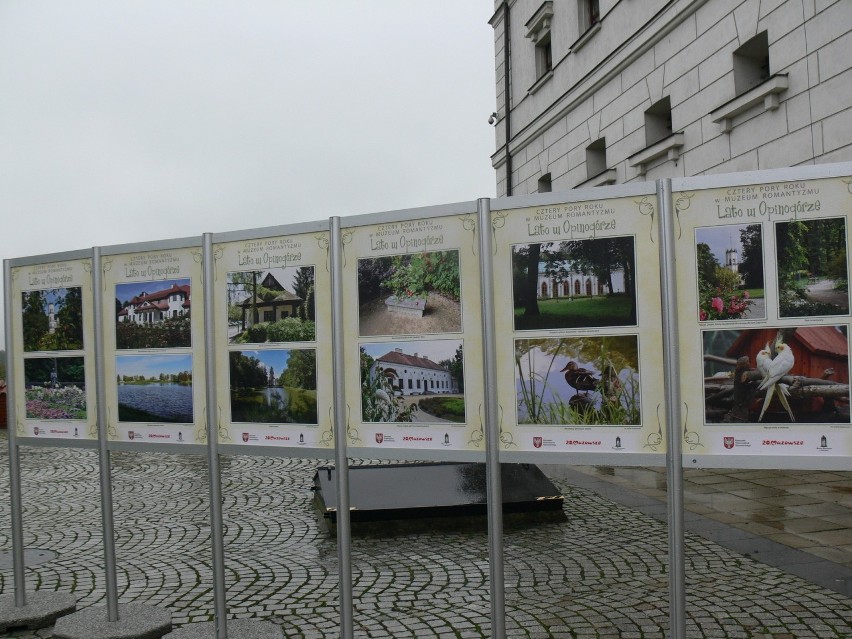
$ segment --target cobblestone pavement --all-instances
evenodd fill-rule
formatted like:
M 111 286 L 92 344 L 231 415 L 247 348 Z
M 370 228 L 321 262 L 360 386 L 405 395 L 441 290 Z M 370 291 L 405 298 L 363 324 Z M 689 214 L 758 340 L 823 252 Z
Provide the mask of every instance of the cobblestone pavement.
M 668 627 L 667 534 L 665 524 L 639 511 L 554 479 L 566 497 L 566 521 L 505 531 L 506 628 L 509 637 L 663 639 Z M 330 638 L 339 636 L 336 544 L 313 513 L 311 484 L 318 461 L 245 456 L 222 458 L 229 613 L 235 618 L 260 618 L 280 624 L 287 637 Z M 212 620 L 213 603 L 206 467 L 203 457 L 120 452 L 112 453 L 119 592 L 121 603 L 145 603 L 169 608 L 176 625 Z M 356 636 L 365 638 L 408 637 L 468 638 L 489 637 L 488 541 L 484 529 L 464 532 L 426 532 L 352 539 Z M 688 637 L 790 639 L 852 637 L 852 599 L 736 553 L 696 535 L 688 534 L 686 546 Z M 96 452 L 76 449 L 23 448 L 22 453 L 25 547 L 54 550 L 59 557 L 27 569 L 28 590 L 57 590 L 76 593 L 80 607 L 105 604 Z M 10 551 L 8 499 L 3 501 L 0 517 L 0 550 Z M 24 639 L 51 638 L 51 629 L 7 635 Z M 12 593 L 12 575 L 9 569 L 0 571 L 2 592 Z M 0 489 L 8 494 L 8 474 L 4 469 Z M 3 441 L 0 468 L 8 467 Z

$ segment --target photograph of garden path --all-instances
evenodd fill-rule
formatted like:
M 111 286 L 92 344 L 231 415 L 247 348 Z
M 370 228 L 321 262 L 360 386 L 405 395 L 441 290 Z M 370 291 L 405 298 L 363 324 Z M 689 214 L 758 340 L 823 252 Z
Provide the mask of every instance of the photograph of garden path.
M 179 279 L 161 280 L 116 284 L 115 290 L 116 332 L 116 349 L 176 348 L 191 346 L 191 281 L 188 277 Z
M 588 336 L 572 338 L 520 339 L 515 341 L 515 375 L 517 399 L 517 419 L 519 424 L 564 425 L 640 425 L 640 397 L 638 355 L 638 337 L 634 335 Z
M 766 319 L 766 309 L 764 286 L 764 276 L 762 224 L 741 224 L 699 228 L 695 230 L 698 290 L 698 311 L 699 321 L 742 319 Z
M 360 336 L 391 335 L 411 335 L 461 332 L 462 324 L 460 298 L 459 253 L 455 250 L 449 250 L 362 259 L 358 260 L 359 330 Z
M 116 355 L 116 374 L 118 405 L 118 418 L 120 422 L 193 423 L 192 371 L 192 355 L 176 354 L 166 355 Z
M 260 423 L 285 423 L 318 424 L 316 380 L 316 352 L 312 349 L 265 349 L 235 351 L 229 352 L 231 422 Z
M 42 351 L 81 350 L 83 345 L 82 290 L 77 287 L 26 291 L 22 292 L 22 313 L 23 343 L 25 352 Z
M 738 330 L 703 330 L 705 423 L 850 423 L 850 399 L 847 325 L 832 326 L 808 326 Z
M 779 317 L 803 317 L 847 315 L 849 311 L 848 267 L 846 239 L 846 219 L 842 217 L 780 222 L 775 223 L 776 251 L 778 263 Z
M 360 348 L 361 398 L 362 422 L 430 423 L 465 423 L 464 378 L 464 354 L 462 341 L 457 339 L 372 343 L 362 343 Z
M 26 419 L 51 420 L 86 419 L 87 413 L 86 405 L 84 357 L 56 357 L 44 358 L 25 358 L 24 364 Z
M 316 337 L 315 320 L 315 266 L 302 266 L 298 267 L 282 267 L 256 271 L 229 272 L 226 281 L 228 324 L 228 339 L 230 343 L 247 344 L 276 343 L 314 341 Z
M 518 245 L 512 250 L 512 276 L 515 330 L 531 330 L 617 326 L 631 326 L 636 324 L 636 288 L 635 245 L 633 236 L 618 237 Z

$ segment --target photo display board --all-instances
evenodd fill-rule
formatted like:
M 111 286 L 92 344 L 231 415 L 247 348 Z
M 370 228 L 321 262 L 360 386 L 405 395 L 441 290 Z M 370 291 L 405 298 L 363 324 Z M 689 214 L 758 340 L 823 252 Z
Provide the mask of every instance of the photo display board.
M 329 234 L 326 224 L 325 230 L 291 235 L 259 237 L 214 243 L 214 293 L 219 443 L 248 447 L 274 447 L 292 449 L 333 448 L 332 401 L 332 319 L 330 285 Z
M 385 458 L 391 450 L 408 451 L 410 458 L 479 459 L 485 448 L 483 402 L 481 290 L 476 213 L 472 207 L 455 207 L 459 212 L 435 211 L 429 218 L 422 212 L 395 215 L 386 222 L 342 228 L 344 328 L 348 446 L 354 455 L 370 453 Z
M 108 440 L 135 444 L 160 445 L 202 444 L 206 443 L 203 317 L 202 250 L 200 246 L 163 248 L 117 254 L 105 249 L 101 258 L 102 282 L 102 311 L 104 320 L 104 366 Z
M 718 459 L 749 455 L 766 457 L 849 456 L 852 451 L 852 430 L 849 412 L 849 215 L 852 210 L 852 178 L 832 178 L 764 183 L 746 183 L 701 190 L 682 189 L 674 193 L 676 259 L 680 313 L 681 394 L 684 406 L 683 456 L 714 455 Z
M 15 403 L 17 419 L 16 434 L 23 439 L 54 440 L 55 446 L 70 441 L 97 441 L 93 319 L 92 259 L 86 258 L 48 261 L 11 268 L 12 339 L 11 349 L 15 354 Z
M 664 403 L 658 226 L 655 193 L 605 200 L 565 202 L 491 211 L 494 252 L 494 302 L 501 455 L 532 459 L 544 453 L 623 454 L 665 454 Z

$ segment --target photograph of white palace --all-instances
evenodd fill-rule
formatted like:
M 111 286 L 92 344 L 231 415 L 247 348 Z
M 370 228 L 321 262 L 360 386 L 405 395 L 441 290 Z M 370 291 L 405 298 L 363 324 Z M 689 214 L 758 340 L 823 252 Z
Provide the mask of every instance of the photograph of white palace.
M 370 375 L 374 380 L 378 370 L 388 379 L 395 390 L 406 396 L 411 395 L 442 394 L 459 393 L 459 388 L 450 371 L 425 356 L 421 356 L 416 353 L 412 355 L 405 354 L 400 347 L 376 359 L 370 369 Z

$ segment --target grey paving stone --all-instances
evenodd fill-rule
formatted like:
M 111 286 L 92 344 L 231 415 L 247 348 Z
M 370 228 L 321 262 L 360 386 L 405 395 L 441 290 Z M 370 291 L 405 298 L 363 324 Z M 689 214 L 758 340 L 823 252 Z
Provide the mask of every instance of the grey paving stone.
M 560 475 L 553 477 L 566 497 L 566 521 L 504 531 L 507 636 L 530 637 L 667 637 L 668 628 L 668 544 L 665 524 L 638 510 L 650 504 L 645 497 L 626 505 L 614 499 L 624 488 L 601 495 L 591 486 L 575 485 Z M 321 461 L 243 456 L 222 458 L 227 596 L 231 616 L 268 622 L 289 637 L 331 639 L 339 636 L 337 547 L 312 509 L 311 476 Z M 178 632 L 214 620 L 206 460 L 202 457 L 112 452 L 119 595 L 121 602 L 155 605 L 170 611 Z M 351 541 L 355 584 L 354 621 L 356 636 L 372 639 L 433 638 L 455 634 L 471 639 L 491 635 L 487 536 L 480 529 L 445 533 L 434 531 L 388 536 L 356 537 Z M 828 639 L 851 634 L 852 603 L 847 597 L 695 534 L 687 535 L 687 625 L 689 637 L 719 636 L 734 639 L 778 631 Z M 27 570 L 28 589 L 49 588 L 76 595 L 82 608 L 105 605 L 96 454 L 87 450 L 21 449 L 26 512 L 24 524 L 27 547 L 55 550 L 57 558 Z M 11 633 L 17 639 L 55 639 L 51 629 Z M 0 569 L 0 592 L 12 592 L 12 571 Z M 0 525 L 0 550 L 10 549 L 9 531 Z M 0 473 L 0 492 L 8 489 L 8 473 Z M 8 514 L 8 505 L 0 501 L 0 523 Z M 5 464 L 5 445 L 0 444 L 0 468 Z M 715 521 L 711 530 L 725 530 Z

